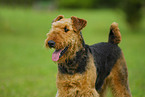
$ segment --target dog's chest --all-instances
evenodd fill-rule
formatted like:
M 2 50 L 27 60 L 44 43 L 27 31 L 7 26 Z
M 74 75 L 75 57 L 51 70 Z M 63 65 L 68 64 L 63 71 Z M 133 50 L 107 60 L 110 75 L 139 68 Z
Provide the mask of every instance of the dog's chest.
M 86 64 L 85 71 L 82 73 L 76 73 L 71 75 L 69 74 L 63 74 L 59 72 L 58 71 L 57 80 L 57 87 L 59 92 L 64 92 L 68 94 L 73 91 L 73 93 L 75 93 L 80 91 L 84 92 L 83 91 L 90 89 L 95 89 L 96 73 L 96 69 L 95 67 L 93 58 L 91 54 L 89 54 L 87 65 Z

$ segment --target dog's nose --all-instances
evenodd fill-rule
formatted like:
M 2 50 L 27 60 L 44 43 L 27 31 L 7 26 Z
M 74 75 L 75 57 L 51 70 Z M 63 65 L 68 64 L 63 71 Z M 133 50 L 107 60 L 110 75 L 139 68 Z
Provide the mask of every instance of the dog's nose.
M 55 46 L 55 42 L 51 40 L 49 41 L 48 42 L 49 47 L 54 47 Z

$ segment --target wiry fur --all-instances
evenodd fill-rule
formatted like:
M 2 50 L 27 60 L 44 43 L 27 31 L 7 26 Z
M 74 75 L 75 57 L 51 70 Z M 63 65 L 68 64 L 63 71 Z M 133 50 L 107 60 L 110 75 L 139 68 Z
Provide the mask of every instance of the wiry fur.
M 90 57 L 88 61 L 87 62 L 88 66 L 87 64 L 85 72 L 81 74 L 82 73 L 75 73 L 72 75 L 68 74 L 64 74 L 59 71 L 58 70 L 57 80 L 58 96 L 59 97 L 99 97 L 99 96 L 96 90 L 95 89 L 95 80 L 92 79 L 96 79 L 96 76 L 97 78 L 95 71 L 96 73 L 96 70 L 94 64 L 93 58 L 91 54 L 89 54 L 89 58 Z
M 50 31 L 47 35 L 47 40 L 46 38 L 45 43 L 46 47 L 49 47 L 48 42 L 50 40 L 55 42 L 55 46 L 53 48 L 57 50 L 63 49 L 67 47 L 69 47 L 68 48 L 65 53 L 61 56 L 57 62 L 58 64 L 57 84 L 58 91 L 56 96 L 59 97 L 105 97 L 106 88 L 109 86 L 111 88 L 112 92 L 115 97 L 131 97 L 131 94 L 129 89 L 128 80 L 128 74 L 125 60 L 123 54 L 121 50 L 118 46 L 117 44 L 120 43 L 121 39 L 121 35 L 117 23 L 112 23 L 110 30 L 108 42 L 104 43 L 95 44 L 91 46 L 86 45 L 83 39 L 81 32 L 82 29 L 86 26 L 87 22 L 86 20 L 78 18 L 73 16 L 69 19 L 65 19 L 64 16 L 60 15 L 55 19 L 53 20 L 52 27 Z
M 67 59 L 71 59 L 75 56 L 75 52 L 79 51 L 80 49 L 81 47 L 82 49 L 81 40 L 81 36 L 77 34 L 79 33 L 74 33 L 73 27 L 72 24 L 71 19 L 61 19 L 61 21 L 57 21 L 52 23 L 52 28 L 47 35 L 49 37 L 45 40 L 45 44 L 47 48 L 48 46 L 47 42 L 50 40 L 55 40 L 56 45 L 55 48 L 56 49 L 62 49 L 66 47 L 67 46 L 69 46 L 69 50 L 60 58 L 59 63 L 64 62 L 66 58 Z M 70 30 L 66 33 L 65 31 L 64 33 L 64 28 L 66 27 Z

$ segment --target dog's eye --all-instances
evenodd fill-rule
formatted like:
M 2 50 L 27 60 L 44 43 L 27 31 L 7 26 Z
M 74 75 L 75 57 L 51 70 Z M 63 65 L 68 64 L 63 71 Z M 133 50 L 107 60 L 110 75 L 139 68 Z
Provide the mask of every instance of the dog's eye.
M 69 28 L 68 30 L 66 26 L 64 29 L 65 32 L 68 32 L 69 30 Z

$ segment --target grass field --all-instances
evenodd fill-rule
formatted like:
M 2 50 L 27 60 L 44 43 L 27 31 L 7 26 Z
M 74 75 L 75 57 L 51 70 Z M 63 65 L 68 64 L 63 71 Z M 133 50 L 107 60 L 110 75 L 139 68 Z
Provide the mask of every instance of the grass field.
M 92 44 L 108 40 L 108 35 L 110 24 L 115 21 L 119 23 L 119 27 L 122 35 L 122 42 L 119 44 L 123 51 L 125 56 L 128 67 L 130 88 L 132 93 L 133 97 L 145 97 L 144 93 L 145 91 L 145 49 L 145 13 L 141 25 L 141 27 L 137 30 L 131 30 L 127 24 L 126 25 L 124 14 L 119 10 L 109 10 L 105 9 L 95 10 L 69 10 L 47 11 L 43 11 L 26 8 L 18 8 L 0 7 L 0 97 L 54 97 L 56 93 L 56 83 L 55 85 L 57 70 L 57 65 L 51 59 L 52 51 L 54 50 L 49 50 L 45 49 L 44 45 L 44 41 L 46 37 L 46 33 L 50 30 L 52 20 L 58 15 L 61 14 L 66 17 L 75 16 L 86 19 L 88 23 L 86 27 L 82 32 L 85 40 L 87 44 Z M 112 97 L 109 92 L 108 97 Z

